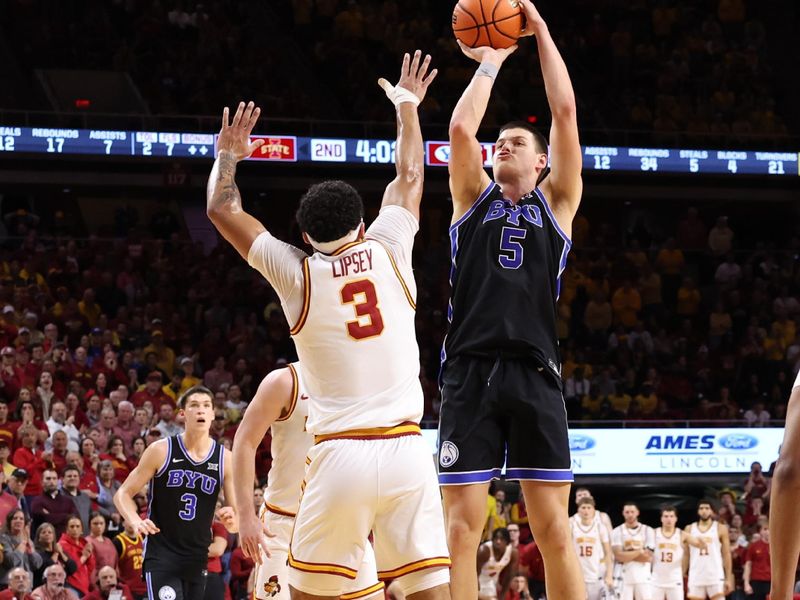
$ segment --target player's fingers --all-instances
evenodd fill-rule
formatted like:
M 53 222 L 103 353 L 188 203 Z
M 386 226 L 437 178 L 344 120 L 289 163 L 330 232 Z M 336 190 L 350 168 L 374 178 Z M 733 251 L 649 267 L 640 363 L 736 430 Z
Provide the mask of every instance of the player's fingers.
M 248 156 L 252 156 L 258 148 L 259 148 L 264 145 L 265 141 L 265 140 L 262 139 L 258 139 L 251 143 L 248 148 Z
M 380 78 L 378 81 L 378 85 L 387 93 L 390 93 L 391 89 L 394 87 L 389 81 L 384 78 Z
M 266 537 L 275 537 L 276 535 L 275 533 L 271 532 L 267 526 L 266 525 L 262 525 L 263 532 Z
M 247 128 L 249 124 L 252 114 L 255 108 L 255 104 L 251 99 L 247 104 L 243 113 L 242 119 L 240 124 L 243 128 Z
M 403 59 L 401 70 L 401 77 L 407 76 L 409 72 L 410 56 L 408 53 L 405 53 Z
M 421 51 L 418 49 L 414 52 L 411 64 L 409 74 L 413 76 L 417 74 L 419 67 L 421 55 Z
M 421 64 L 416 72 L 417 79 L 424 79 L 431 62 L 431 55 L 426 54 Z
M 264 554 L 267 558 L 271 558 L 271 554 L 269 550 L 268 544 L 266 539 L 263 538 L 259 540 L 257 555 L 258 555 L 260 561 L 261 557 L 261 550 Z
M 422 82 L 422 85 L 426 88 L 426 90 L 429 85 L 435 78 L 438 73 L 438 69 L 433 69 L 428 75 Z
M 261 113 L 260 107 L 255 107 L 250 116 L 249 120 L 247 124 L 247 129 L 248 135 L 252 131 Z
M 242 100 L 238 106 L 235 114 L 234 115 L 233 120 L 231 124 L 232 127 L 237 127 L 240 123 L 245 108 L 245 104 Z
M 229 126 L 229 107 L 225 106 L 223 110 L 222 121 L 222 127 L 223 129 Z

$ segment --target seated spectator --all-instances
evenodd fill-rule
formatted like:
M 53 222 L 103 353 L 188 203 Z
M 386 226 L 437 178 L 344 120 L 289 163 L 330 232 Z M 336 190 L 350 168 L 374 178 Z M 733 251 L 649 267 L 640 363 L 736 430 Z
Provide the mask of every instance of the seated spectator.
M 104 514 L 109 516 L 117 511 L 113 503 L 113 496 L 119 488 L 121 484 L 115 479 L 115 471 L 113 463 L 109 460 L 103 460 L 99 462 L 97 480 L 97 484 L 99 491 L 97 499 L 97 503 Z
M 8 402 L 15 400 L 25 382 L 25 376 L 24 372 L 16 363 L 16 352 L 14 348 L 10 346 L 5 346 L 0 353 L 0 359 L 2 362 L 0 373 L 0 379 L 3 383 L 0 387 L 0 392 Z
M 83 538 L 83 528 L 79 517 L 73 516 L 67 521 L 67 531 L 58 539 L 63 551 L 75 562 L 77 569 L 66 580 L 67 586 L 81 598 L 85 597 L 88 593 L 90 588 L 90 575 L 94 571 L 95 561 L 92 544 Z M 50 583 L 49 570 L 56 569 L 65 572 L 60 564 L 55 564 L 45 571 L 46 582 Z
M 140 459 L 144 452 L 146 448 L 146 443 L 145 438 L 141 437 L 137 437 L 133 439 L 132 449 L 132 453 L 128 458 L 134 465 L 138 465 Z
M 677 296 L 676 313 L 681 316 L 687 318 L 696 318 L 699 312 L 702 297 L 694 281 L 691 277 L 684 277 L 681 285 L 677 291 Z
M 123 440 L 125 452 L 130 452 L 132 443 L 134 438 L 141 435 L 141 431 L 134 419 L 135 415 L 135 410 L 131 401 L 123 400 L 119 402 L 116 410 L 117 412 L 116 424 L 114 428 L 114 435 L 119 437 Z
M 161 434 L 164 438 L 176 435 L 183 432 L 183 427 L 175 421 L 175 412 L 173 404 L 164 402 L 160 405 L 159 414 L 160 419 L 155 427 Z
M 144 407 L 135 408 L 134 418 L 135 428 L 137 432 L 136 436 L 144 437 L 151 428 L 151 416 Z
M 86 596 L 86 600 L 135 600 L 131 590 L 126 584 L 118 582 L 117 573 L 111 566 L 103 566 L 98 572 L 97 588 L 90 594 Z M 110 595 L 115 591 L 118 593 L 114 596 Z
M 744 413 L 744 419 L 748 427 L 765 427 L 769 426 L 771 417 L 770 413 L 764 409 L 764 402 L 758 401 L 753 404 L 753 406 Z
M 98 396 L 93 394 L 88 396 L 86 403 L 86 410 L 85 414 L 88 422 L 88 427 L 95 427 L 99 425 L 101 417 L 102 405 L 102 399 Z
M 118 482 L 122 483 L 135 466 L 135 462 L 128 458 L 125 454 L 124 442 L 119 436 L 113 436 L 109 439 L 107 452 L 100 455 L 100 460 L 108 460 L 112 462 L 115 472 L 115 478 Z
M 527 579 L 524 575 L 515 575 L 512 580 L 508 591 L 506 595 L 502 600 L 528 600 L 532 598 Z
M 74 424 L 74 417 L 67 417 L 67 407 L 65 403 L 58 401 L 51 406 L 51 415 L 46 424 L 51 438 L 56 431 L 63 431 L 68 439 L 67 449 L 78 451 L 81 437 L 80 432 Z
M 9 407 L 5 399 L 5 398 L 0 397 L 0 443 L 5 442 L 7 446 L 13 446 L 15 439 L 16 430 L 18 425 L 17 422 L 11 422 L 8 420 L 9 414 Z
M 92 438 L 86 437 L 81 442 L 82 473 L 81 476 L 80 489 L 90 492 L 92 500 L 96 500 L 96 495 L 100 492 L 97 483 L 97 477 L 99 466 L 99 454 L 96 448 L 96 444 Z
M 76 564 L 64 551 L 61 545 L 57 540 L 59 539 L 52 524 L 48 523 L 42 523 L 35 531 L 34 542 L 34 546 L 41 558 L 42 562 L 40 567 L 34 571 L 33 578 L 33 586 L 38 587 L 44 583 L 44 572 L 51 564 L 59 564 L 65 569 L 67 576 L 71 575 L 77 568 Z
M 42 419 L 48 419 L 50 414 L 50 410 L 53 402 L 60 399 L 56 395 L 53 385 L 54 383 L 52 374 L 46 371 L 42 371 L 38 376 L 36 388 L 36 397 L 41 407 L 42 415 Z
M 33 590 L 32 597 L 36 600 L 77 600 L 81 596 L 74 591 L 68 584 L 68 580 L 66 572 L 60 564 L 54 564 L 44 570 L 44 583 Z
M 761 463 L 755 460 L 751 465 L 751 470 L 747 478 L 744 483 L 744 494 L 742 499 L 761 497 L 765 496 L 769 488 L 769 481 L 764 475 Z
M 248 582 L 255 566 L 255 564 L 253 560 L 245 556 L 241 546 L 237 546 L 233 551 L 231 555 L 230 566 L 231 580 L 230 584 L 233 597 L 237 599 L 248 597 Z
M 612 297 L 612 306 L 614 314 L 614 321 L 626 327 L 633 327 L 639 318 L 639 314 L 642 307 L 641 297 L 638 290 L 632 286 L 630 279 L 625 279 L 622 286 L 615 291 Z
M 36 551 L 28 532 L 30 521 L 22 510 L 16 509 L 7 514 L 0 536 L 0 544 L 3 548 L 4 557 L 10 558 L 12 564 L 24 568 L 32 577 L 34 571 L 41 566 L 41 558 Z M 7 572 L 5 577 L 0 579 L 0 585 L 8 585 Z
M 49 442 L 51 443 L 50 453 L 51 457 L 51 463 L 56 472 L 60 474 L 62 473 L 67 464 L 68 444 L 67 434 L 63 431 L 56 431 Z
M 26 490 L 28 481 L 28 474 L 26 470 L 21 468 L 16 468 L 8 478 L 7 486 L 7 490 L 17 501 L 17 507 L 21 509 L 28 517 L 30 513 L 30 504 L 24 494 Z
M 95 441 L 98 447 L 102 449 L 108 447 L 109 440 L 115 435 L 115 429 L 117 422 L 115 409 L 109 407 L 102 408 L 100 422 L 97 428 L 99 432 L 99 437 Z
M 0 468 L 8 477 L 17 468 L 9 460 L 11 453 L 11 449 L 8 443 L 4 440 L 0 438 Z
M 67 420 L 71 420 L 71 424 L 80 432 L 88 429 L 91 425 L 83 410 L 80 405 L 80 401 L 77 395 L 72 393 L 66 395 L 65 401 L 64 401 L 67 408 Z
M 65 531 L 67 519 L 75 513 L 75 506 L 72 500 L 58 489 L 58 473 L 52 469 L 46 469 L 42 476 L 42 484 L 43 490 L 41 494 L 33 498 L 31 506 L 32 529 L 37 530 L 42 523 L 49 522 L 55 527 L 58 537 Z
M 30 574 L 21 567 L 16 567 L 11 570 L 9 574 L 9 586 L 6 590 L 0 591 L 0 600 L 32 600 L 33 596 L 30 593 L 32 588 Z
M 70 500 L 73 504 L 72 514 L 78 515 L 85 526 L 85 530 L 88 530 L 89 524 L 89 517 L 91 510 L 92 501 L 87 493 L 83 492 L 79 489 L 80 481 L 80 468 L 74 464 L 70 464 L 65 469 L 63 474 L 61 491 L 62 495 Z
M 25 470 L 28 480 L 26 491 L 28 501 L 42 493 L 41 478 L 44 471 L 49 465 L 51 458 L 51 453 L 43 452 L 36 446 L 37 431 L 31 424 L 22 424 L 16 433 L 21 446 L 14 452 L 13 461 L 18 468 Z
M 160 406 L 166 402 L 174 405 L 174 400 L 162 391 L 162 375 L 160 371 L 152 371 L 147 376 L 144 388 L 134 393 L 131 398 L 131 402 L 138 408 L 144 405 L 145 401 L 149 400 L 153 406 Z
M 105 535 L 107 527 L 107 521 L 105 516 L 98 512 L 91 514 L 90 523 L 90 532 L 86 539 L 93 546 L 93 554 L 95 558 L 95 570 L 91 576 L 91 581 L 95 581 L 97 575 L 102 568 L 106 566 L 111 566 L 116 572 L 118 561 L 118 555 L 114 545 L 111 539 Z
M 733 517 L 740 513 L 736 505 L 736 495 L 734 491 L 726 489 L 719 492 L 718 496 L 720 500 L 720 506 L 718 512 L 719 521 L 726 524 L 731 524 Z
M 28 425 L 34 428 L 36 434 L 35 439 L 35 443 L 39 445 L 43 444 L 50 435 L 47 425 L 41 420 L 37 418 L 34 404 L 29 400 L 23 400 L 17 404 L 18 412 L 16 420 L 20 422 L 18 426 L 17 432 L 19 432 L 19 428 L 24 425 Z
M 233 374 L 225 369 L 226 362 L 224 356 L 219 356 L 215 359 L 214 368 L 206 371 L 203 378 L 204 383 L 211 391 L 216 393 L 220 388 L 224 384 L 230 385 L 233 380 Z
M 195 376 L 195 364 L 191 357 L 185 357 L 180 360 L 179 365 L 182 377 L 178 394 L 179 395 L 183 393 L 187 390 L 197 385 L 201 385 L 203 381 Z
M 0 523 L 2 523 L 7 515 L 11 510 L 20 508 L 19 499 L 8 490 L 5 485 L 6 477 L 4 472 L 0 470 Z

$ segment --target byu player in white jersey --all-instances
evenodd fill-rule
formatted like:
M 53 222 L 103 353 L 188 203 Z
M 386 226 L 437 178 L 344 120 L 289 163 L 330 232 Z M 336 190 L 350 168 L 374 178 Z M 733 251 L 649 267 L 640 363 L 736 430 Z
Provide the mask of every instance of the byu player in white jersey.
M 691 536 L 686 532 L 677 528 L 677 510 L 673 505 L 662 508 L 661 515 L 662 526 L 655 530 L 655 548 L 652 574 L 653 600 L 684 600 L 684 589 L 683 585 L 684 573 L 683 563 L 686 549 L 690 544 L 702 548 L 706 547 L 705 542 Z
M 609 590 L 613 584 L 613 570 L 612 553 L 610 545 L 610 535 L 606 528 L 598 518 L 594 499 L 590 496 L 581 498 L 578 502 L 578 511 L 571 520 L 572 535 L 587 592 L 586 596 L 587 600 L 602 600 L 604 588 Z
M 651 573 L 651 566 L 655 542 L 653 528 L 638 522 L 639 511 L 638 506 L 632 502 L 626 502 L 623 507 L 623 514 L 625 522 L 613 530 L 611 540 L 612 549 L 616 562 L 621 564 L 622 579 L 621 600 L 652 600 Z
M 336 599 L 345 592 L 346 580 L 355 580 L 371 531 L 380 578 L 397 580 L 411 600 L 449 600 L 449 555 L 437 478 L 428 447 L 418 425 L 423 413 L 423 395 L 419 377 L 419 355 L 414 326 L 416 290 L 411 263 L 414 236 L 417 231 L 424 176 L 424 148 L 417 109 L 437 71 L 428 72 L 431 58 L 418 51 L 412 56 L 405 54 L 398 86 L 378 81 L 395 107 L 398 134 L 395 151 L 396 177 L 385 190 L 380 214 L 366 231 L 363 223 L 364 205 L 356 189 L 342 181 L 327 181 L 311 186 L 301 200 L 296 216 L 304 240 L 315 250 L 312 254 L 275 239 L 258 220 L 244 212 L 234 177 L 237 163 L 255 152 L 264 153 L 263 141 L 250 142 L 250 135 L 261 111 L 252 104 L 240 104 L 231 124 L 226 109 L 217 142 L 218 154 L 208 182 L 207 214 L 222 235 L 267 279 L 279 296 L 304 372 L 304 382 L 310 395 L 307 428 L 315 436 L 289 553 L 289 580 L 294 600 Z
M 728 530 L 727 526 L 714 520 L 714 511 L 710 501 L 703 500 L 698 503 L 697 513 L 700 520 L 686 526 L 685 531 L 693 537 L 701 539 L 706 544 L 705 548 L 691 548 L 689 559 L 688 590 L 687 597 L 691 600 L 721 600 L 735 588 L 732 570 L 732 560 Z
M 253 600 L 290 600 L 287 563 L 292 530 L 300 501 L 308 451 L 314 443 L 313 435 L 306 431 L 305 423 L 308 413 L 308 397 L 304 390 L 301 363 L 293 363 L 284 368 L 273 371 L 263 379 L 236 432 L 233 449 L 233 467 L 236 474 L 235 484 L 237 513 L 241 515 L 239 532 L 241 545 L 245 555 L 257 562 Z M 374 555 L 371 545 L 366 544 L 364 558 L 355 581 L 349 584 L 344 597 L 350 600 L 358 598 L 383 598 L 383 583 L 378 582 Z M 252 508 L 252 490 L 255 473 L 254 463 L 256 451 L 268 429 L 271 430 L 271 446 L 272 462 L 259 519 Z

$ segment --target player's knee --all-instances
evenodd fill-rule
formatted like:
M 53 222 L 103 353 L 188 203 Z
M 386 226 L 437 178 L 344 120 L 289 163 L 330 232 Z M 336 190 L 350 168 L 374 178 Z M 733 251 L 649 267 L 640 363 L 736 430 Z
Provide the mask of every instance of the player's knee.
M 567 520 L 557 519 L 546 520 L 542 519 L 536 525 L 532 525 L 532 533 L 538 545 L 550 552 L 564 552 L 573 545 L 570 529 Z
M 800 487 L 800 464 L 793 460 L 783 459 L 777 462 L 774 474 L 774 484 L 781 485 L 792 487 Z
M 474 553 L 477 543 L 479 543 L 482 530 L 481 524 L 472 523 L 467 519 L 453 515 L 447 518 L 447 537 L 448 543 L 451 553 L 467 550 Z

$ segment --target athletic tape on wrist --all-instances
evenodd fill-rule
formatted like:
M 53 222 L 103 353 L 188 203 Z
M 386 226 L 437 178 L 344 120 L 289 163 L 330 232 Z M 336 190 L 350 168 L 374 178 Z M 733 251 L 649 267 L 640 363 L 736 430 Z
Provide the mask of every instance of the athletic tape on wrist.
M 475 76 L 482 76 L 490 78 L 494 81 L 499 71 L 499 67 L 493 64 L 484 62 L 481 63 L 476 71 Z
M 409 102 L 417 106 L 420 104 L 420 99 L 414 93 L 407 89 L 400 86 L 394 86 L 384 79 L 380 79 L 378 83 L 384 90 L 388 98 L 392 101 L 395 106 L 398 106 L 402 103 Z

